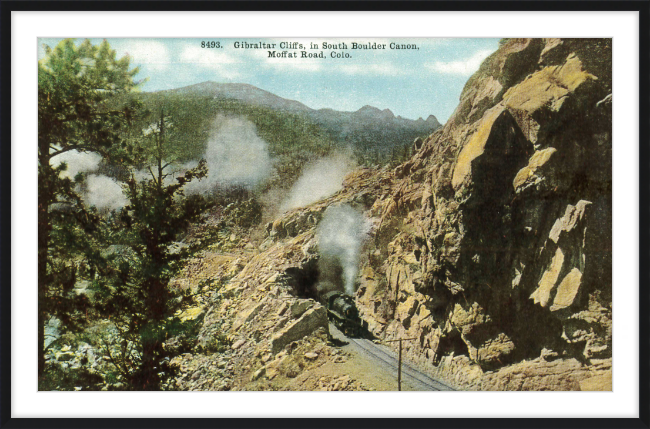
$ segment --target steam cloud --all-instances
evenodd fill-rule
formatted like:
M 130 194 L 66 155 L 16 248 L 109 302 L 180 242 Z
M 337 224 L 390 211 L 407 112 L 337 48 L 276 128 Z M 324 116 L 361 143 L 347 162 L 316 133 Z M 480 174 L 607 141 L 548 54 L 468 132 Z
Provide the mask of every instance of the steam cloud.
M 63 177 L 74 178 L 79 173 L 83 173 L 95 171 L 98 167 L 102 159 L 100 154 L 92 152 L 80 152 L 76 150 L 72 150 L 60 154 L 52 158 L 51 162 L 53 166 L 57 166 L 64 162 L 67 164 L 67 169 L 59 174 Z
M 246 119 L 218 115 L 215 121 L 213 131 L 204 155 L 208 168 L 208 176 L 199 181 L 195 180 L 187 184 L 185 189 L 188 194 L 209 192 L 220 186 L 236 186 L 252 187 L 268 177 L 272 171 L 272 162 L 268 150 L 268 144 L 257 135 L 255 125 Z M 96 207 L 99 211 L 120 209 L 128 203 L 120 182 L 106 175 L 91 174 L 86 177 L 86 183 L 80 192 L 86 205 Z M 52 158 L 53 166 L 65 162 L 68 169 L 60 174 L 64 177 L 74 178 L 78 173 L 91 173 L 97 170 L 102 159 L 101 154 L 72 150 Z M 183 165 L 169 165 L 165 173 L 172 173 L 164 180 L 167 184 L 175 182 L 175 177 L 196 166 L 198 161 L 191 161 Z M 140 181 L 151 178 L 149 170 L 135 171 L 135 178 Z
M 189 183 L 186 188 L 187 193 L 204 193 L 209 192 L 220 186 L 236 185 L 251 188 L 266 179 L 271 173 L 273 168 L 267 142 L 260 138 L 257 134 L 255 125 L 247 119 L 218 115 L 214 124 L 213 134 L 209 140 L 204 157 L 207 163 L 208 171 L 208 176 L 200 181 L 194 181 Z
M 90 174 L 86 178 L 86 185 L 82 188 L 76 188 L 81 191 L 81 195 L 84 202 L 87 206 L 94 206 L 101 211 L 110 211 L 119 209 L 126 205 L 128 201 L 123 193 L 120 183 L 113 178 L 103 175 Z M 67 169 L 59 174 L 63 177 L 67 177 L 72 179 L 79 173 L 90 173 L 97 170 L 102 159 L 100 154 L 92 152 L 80 152 L 76 150 L 70 150 L 52 158 L 52 165 L 57 166 L 64 162 L 67 164 Z
M 320 254 L 319 265 L 319 270 L 321 274 L 321 283 L 326 284 L 341 284 L 348 295 L 354 295 L 354 284 L 358 272 L 359 254 L 365 238 L 370 229 L 369 224 L 361 213 L 348 205 L 332 206 L 327 208 L 317 230 L 318 250 Z
M 88 175 L 86 183 L 87 187 L 83 197 L 85 203 L 89 206 L 95 206 L 98 210 L 102 211 L 106 210 L 111 211 L 119 209 L 128 204 L 128 200 L 124 194 L 120 182 L 107 176 L 101 175 Z
M 282 203 L 281 208 L 282 212 L 295 208 L 305 206 L 331 195 L 335 193 L 342 188 L 342 182 L 344 178 L 354 167 L 353 162 L 341 155 L 321 159 L 309 166 L 305 168 L 301 176 L 291 189 L 289 197 Z

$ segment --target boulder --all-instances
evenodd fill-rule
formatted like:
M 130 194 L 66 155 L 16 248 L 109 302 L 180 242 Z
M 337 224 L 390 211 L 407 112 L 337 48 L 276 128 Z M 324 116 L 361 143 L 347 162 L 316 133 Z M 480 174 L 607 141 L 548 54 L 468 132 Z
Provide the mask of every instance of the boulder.
M 231 348 L 232 350 L 236 350 L 240 348 L 245 344 L 245 340 L 243 339 L 241 339 L 232 344 Z
M 276 354 L 281 351 L 284 347 L 290 343 L 301 339 L 311 334 L 320 328 L 324 328 L 325 330 L 329 331 L 327 312 L 323 306 L 317 305 L 304 313 L 301 317 L 285 327 L 274 335 L 271 340 L 271 353 Z
M 233 329 L 236 330 L 242 326 L 252 321 L 262 309 L 264 306 L 264 302 L 260 302 L 253 305 L 248 308 L 239 314 L 233 325 Z
M 449 322 L 461 332 L 464 333 L 469 333 L 474 326 L 482 324 L 489 321 L 489 318 L 485 315 L 483 310 L 478 303 L 474 302 L 469 308 L 465 308 L 460 304 L 455 304 L 452 314 L 450 315 Z
M 60 330 L 61 325 L 61 321 L 55 317 L 51 317 L 47 324 L 45 326 L 45 335 L 44 344 L 45 350 L 53 343 L 58 339 L 59 339 L 61 335 Z
M 550 308 L 551 311 L 556 311 L 571 306 L 574 302 L 578 294 L 581 285 L 582 273 L 579 269 L 573 268 L 563 279 L 558 287 L 556 295 L 554 299 L 553 304 Z
M 597 79 L 595 76 L 583 70 L 582 62 L 576 55 L 572 54 L 567 58 L 565 64 L 546 67 L 534 73 L 521 83 L 509 89 L 504 95 L 505 104 L 510 108 L 527 112 L 532 114 L 543 108 L 553 111 L 558 111 L 567 99 L 569 94 L 575 92 L 583 83 Z
M 291 317 L 296 318 L 300 317 L 306 311 L 313 306 L 314 302 L 313 300 L 305 299 L 303 300 L 298 300 L 293 302 L 290 308 Z
M 543 308 L 547 306 L 551 298 L 552 293 L 555 289 L 560 272 L 564 263 L 564 254 L 561 248 L 558 247 L 552 261 L 543 274 L 537 288 L 530 297 L 536 304 L 540 304 Z
M 520 193 L 524 190 L 532 186 L 540 186 L 541 182 L 545 180 L 545 173 L 548 169 L 549 161 L 557 151 L 557 149 L 550 147 L 545 149 L 535 152 L 529 161 L 528 165 L 520 170 L 513 181 L 513 185 L 515 192 Z M 554 185 L 548 184 L 549 187 Z
M 266 367 L 263 367 L 255 371 L 251 377 L 251 381 L 255 381 L 266 375 Z
M 575 205 L 568 205 L 562 218 L 557 219 L 552 228 L 548 237 L 556 243 L 558 243 L 561 235 L 574 230 L 584 218 L 588 208 L 592 203 L 588 201 L 582 200 Z
M 505 333 L 500 333 L 495 337 L 490 339 L 481 344 L 476 348 L 468 348 L 470 352 L 470 358 L 484 367 L 489 367 L 498 364 L 502 364 L 505 360 L 514 350 L 515 346 L 511 339 Z
M 459 155 L 453 172 L 452 185 L 454 189 L 458 189 L 465 179 L 471 172 L 472 161 L 476 158 L 483 154 L 486 145 L 490 138 L 500 138 L 500 130 L 497 124 L 505 118 L 510 115 L 506 113 L 503 105 L 497 105 L 492 109 L 485 113 L 476 130 Z

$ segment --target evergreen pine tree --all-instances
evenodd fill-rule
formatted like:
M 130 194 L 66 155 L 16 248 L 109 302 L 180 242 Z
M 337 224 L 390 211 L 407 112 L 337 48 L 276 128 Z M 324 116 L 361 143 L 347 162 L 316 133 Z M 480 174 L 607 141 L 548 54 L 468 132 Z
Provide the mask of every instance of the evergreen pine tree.
M 80 152 L 105 152 L 112 147 L 125 145 L 123 135 L 125 127 L 131 119 L 136 106 L 132 105 L 117 109 L 109 103 L 114 96 L 131 91 L 136 85 L 133 78 L 138 72 L 137 68 L 129 69 L 129 57 L 119 59 L 106 41 L 97 46 L 86 40 L 77 47 L 72 39 L 66 39 L 53 49 L 46 46 L 46 56 L 38 64 L 38 351 L 38 374 L 42 376 L 45 362 L 44 327 L 48 315 L 53 313 L 63 305 L 64 292 L 73 285 L 78 267 L 71 263 L 64 263 L 62 258 L 56 258 L 62 240 L 70 238 L 74 228 L 80 227 L 86 233 L 91 232 L 97 219 L 83 208 L 72 178 L 62 176 L 61 172 L 66 168 L 65 164 L 53 165 L 52 159 L 58 155 L 74 150 Z M 55 212 L 52 207 L 56 204 L 68 205 L 68 210 Z M 56 226 L 57 218 L 62 221 Z
M 170 326 L 178 322 L 172 316 L 188 302 L 180 291 L 172 291 L 169 285 L 171 279 L 180 269 L 185 253 L 171 250 L 175 240 L 200 213 L 203 207 L 202 199 L 198 197 L 186 198 L 182 190 L 187 183 L 205 177 L 207 173 L 206 163 L 202 159 L 197 166 L 176 178 L 171 171 L 171 164 L 165 162 L 165 119 L 162 113 L 158 129 L 154 134 L 155 143 L 146 170 L 150 174 L 144 179 L 138 179 L 133 173 L 126 186 L 126 193 L 130 203 L 123 210 L 114 227 L 119 232 L 113 236 L 124 246 L 129 248 L 130 258 L 114 258 L 113 264 L 101 275 L 100 295 L 97 304 L 100 314 L 111 319 L 117 328 L 124 346 L 116 354 L 107 343 L 104 349 L 133 390 L 159 390 L 168 369 L 160 363 L 169 355 L 163 347 L 163 343 L 171 330 Z

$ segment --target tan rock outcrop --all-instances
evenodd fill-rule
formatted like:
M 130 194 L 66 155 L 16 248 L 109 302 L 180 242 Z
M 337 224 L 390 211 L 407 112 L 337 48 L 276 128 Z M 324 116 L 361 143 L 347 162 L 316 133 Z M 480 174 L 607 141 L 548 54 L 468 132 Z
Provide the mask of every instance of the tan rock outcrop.
M 484 389 L 580 389 L 579 381 L 607 370 L 611 357 L 611 41 L 602 39 L 507 39 L 481 66 L 464 87 L 459 106 L 444 127 L 427 138 L 410 160 L 394 170 L 391 188 L 378 197 L 371 212 L 382 219 L 366 266 L 362 271 L 357 301 L 362 315 L 375 334 L 390 339 L 413 335 L 420 340 L 405 352 L 408 357 L 437 369 L 453 383 Z M 590 359 L 602 359 L 600 365 L 590 364 Z
M 271 340 L 271 353 L 275 354 L 282 350 L 285 346 L 294 341 L 297 341 L 321 328 L 328 330 L 328 320 L 327 313 L 324 307 L 319 305 L 307 311 L 298 319 L 287 326 L 273 336 Z

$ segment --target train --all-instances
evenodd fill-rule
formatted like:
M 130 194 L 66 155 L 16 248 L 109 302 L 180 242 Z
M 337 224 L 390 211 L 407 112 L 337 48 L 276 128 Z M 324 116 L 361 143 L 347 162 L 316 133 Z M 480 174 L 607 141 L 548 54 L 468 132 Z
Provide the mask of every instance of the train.
M 329 319 L 333 322 L 336 327 L 343 332 L 346 336 L 357 337 L 363 336 L 363 322 L 359 315 L 354 299 L 350 296 L 340 291 L 331 291 L 321 295 L 321 301 L 327 310 Z

